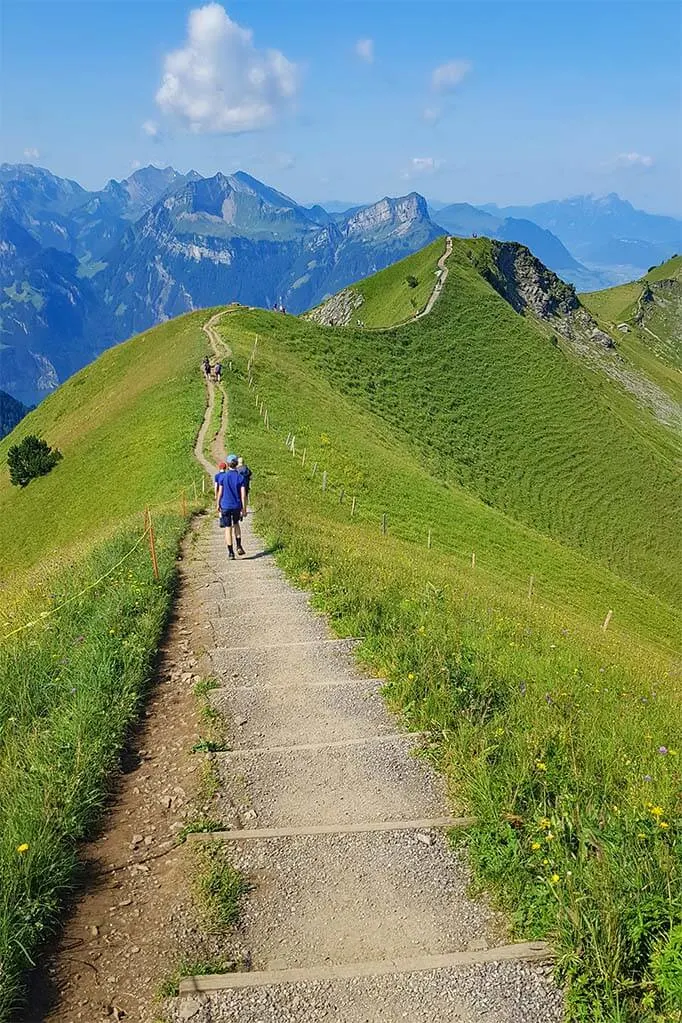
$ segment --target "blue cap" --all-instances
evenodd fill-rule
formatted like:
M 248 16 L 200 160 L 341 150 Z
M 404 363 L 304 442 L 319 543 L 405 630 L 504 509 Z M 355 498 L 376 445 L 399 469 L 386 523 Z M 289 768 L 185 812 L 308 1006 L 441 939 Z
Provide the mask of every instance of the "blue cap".
M 238 456 L 235 454 L 230 454 L 227 459 L 227 461 L 229 465 L 236 464 L 238 461 Z

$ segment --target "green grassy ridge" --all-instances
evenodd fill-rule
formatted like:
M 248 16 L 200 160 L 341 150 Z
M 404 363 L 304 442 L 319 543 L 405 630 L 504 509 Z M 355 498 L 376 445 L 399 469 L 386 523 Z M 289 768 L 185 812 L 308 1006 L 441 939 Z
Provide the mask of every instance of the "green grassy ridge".
M 616 338 L 619 351 L 651 378 L 677 401 L 682 401 L 682 349 L 680 345 L 680 311 L 682 307 L 682 256 L 676 256 L 651 270 L 637 281 L 612 288 L 580 295 L 581 300 L 592 313 Z M 676 291 L 670 297 L 677 300 L 677 310 L 652 308 L 644 325 L 636 323 L 634 318 L 644 287 L 663 281 L 677 281 Z M 627 323 L 631 329 L 626 333 L 621 333 L 616 328 L 621 321 Z M 646 325 L 653 334 L 645 330 Z
M 441 237 L 426 247 L 379 272 L 352 285 L 352 290 L 361 293 L 364 301 L 354 314 L 354 319 L 361 319 L 366 327 L 387 327 L 406 322 L 425 307 L 434 289 L 438 261 L 445 251 L 445 239 Z M 407 276 L 414 276 L 419 283 L 412 289 L 407 283 Z
M 488 504 L 598 561 L 619 575 L 671 602 L 680 598 L 680 578 L 676 570 L 674 542 L 680 510 L 679 479 L 675 471 L 676 441 L 619 388 L 551 345 L 534 323 L 517 315 L 472 268 L 455 243 L 447 285 L 429 318 L 386 331 L 339 330 L 262 312 L 235 313 L 229 323 L 261 335 L 264 347 L 275 342 L 332 382 L 359 407 L 384 421 L 388 433 L 400 439 L 407 451 L 419 454 L 429 473 L 450 483 L 459 483 Z
M 361 652 L 370 670 L 386 676 L 388 696 L 413 727 L 427 729 L 434 737 L 433 753 L 461 804 L 482 821 L 467 837 L 478 878 L 510 909 L 519 933 L 551 936 L 559 951 L 561 976 L 570 980 L 569 1019 L 626 1023 L 672 1019 L 673 999 L 657 966 L 672 926 L 682 924 L 681 879 L 682 814 L 678 802 L 682 729 L 675 711 L 681 686 L 665 647 L 655 647 L 674 620 L 657 630 L 655 618 L 676 613 L 645 593 L 637 595 L 648 611 L 649 644 L 621 625 L 603 634 L 589 609 L 599 602 L 601 568 L 436 480 L 387 428 L 270 332 L 257 312 L 248 317 L 225 320 L 220 328 L 242 368 L 251 354 L 255 332 L 260 338 L 255 368 L 255 390 L 269 410 L 271 429 L 265 432 L 241 371 L 226 378 L 230 404 L 230 446 L 244 450 L 255 471 L 253 489 L 258 525 L 279 549 L 279 559 L 296 582 L 313 590 L 316 603 L 329 613 L 338 633 L 365 636 Z M 584 588 L 580 611 L 533 601 L 508 577 L 514 529 L 521 544 L 533 541 L 536 561 L 544 543 L 545 575 L 551 579 L 563 555 L 576 571 L 575 588 Z M 471 570 L 466 558 L 441 550 L 442 534 L 464 529 L 460 516 L 492 535 L 486 556 L 496 569 Z M 433 550 L 425 550 L 426 525 L 438 520 Z M 296 432 L 298 457 L 285 451 L 284 437 Z M 388 512 L 389 536 L 380 535 L 381 511 Z M 626 605 L 629 584 L 613 577 Z M 358 494 L 357 515 L 350 519 L 348 500 Z M 328 489 L 322 494 L 319 474 L 328 471 Z M 665 817 L 650 812 L 660 805 Z
M 203 475 L 193 456 L 193 446 L 205 409 L 205 389 L 199 363 L 209 344 L 201 328 L 211 311 L 184 316 L 110 350 L 52 394 L 0 444 L 0 514 L 12 527 L 2 531 L 0 542 L 0 678 L 0 900 L 0 1019 L 10 1019 L 22 995 L 23 969 L 35 962 L 43 941 L 57 927 L 63 902 L 77 882 L 79 841 L 87 835 L 102 808 L 122 744 L 143 700 L 172 596 L 178 546 L 186 525 L 180 494 L 184 488 L 189 510 Z M 62 450 L 64 458 L 48 476 L 33 481 L 23 490 L 11 487 L 5 466 L 7 447 L 35 431 Z M 112 574 L 111 570 L 143 535 L 143 510 L 148 504 L 153 514 L 161 580 L 154 581 L 146 538 Z M 33 624 L 7 638 L 7 634 L 29 623 Z
M 202 420 L 205 388 L 198 364 L 209 345 L 201 327 L 210 312 L 197 312 L 162 325 L 108 351 L 71 378 L 34 410 L 0 444 L 0 520 L 12 523 L 12 529 L 0 531 L 0 578 L 7 589 L 18 589 L 23 576 L 34 566 L 42 574 L 45 565 L 88 547 L 143 511 L 145 505 L 155 506 L 177 501 L 183 488 L 193 497 L 193 482 L 200 481 L 201 472 L 192 455 L 192 445 Z M 49 475 L 33 481 L 24 490 L 11 486 L 6 466 L 7 449 L 29 433 L 37 433 L 62 451 L 64 458 Z
M 469 571 L 472 552 L 476 554 L 476 580 L 484 581 L 490 593 L 509 595 L 513 602 L 528 591 L 530 575 L 534 576 L 534 600 L 556 614 L 590 629 L 601 624 L 609 608 L 614 611 L 612 630 L 664 649 L 674 649 L 682 627 L 681 611 L 607 570 L 600 564 L 487 505 L 461 487 L 435 478 L 414 452 L 405 447 L 381 419 L 369 413 L 314 371 L 288 347 L 269 334 L 260 313 L 252 312 L 246 316 L 232 315 L 220 322 L 220 333 L 235 351 L 250 355 L 255 339 L 259 338 L 255 368 L 257 393 L 270 412 L 273 431 L 295 434 L 297 451 L 306 450 L 307 465 L 325 467 L 335 494 L 343 487 L 346 502 L 330 512 L 340 526 L 348 517 L 348 502 L 356 495 L 356 522 L 372 522 L 377 529 L 386 510 L 391 534 L 416 542 L 425 551 L 429 529 L 434 551 L 446 555 L 452 572 Z M 415 494 L 405 499 L 406 479 Z

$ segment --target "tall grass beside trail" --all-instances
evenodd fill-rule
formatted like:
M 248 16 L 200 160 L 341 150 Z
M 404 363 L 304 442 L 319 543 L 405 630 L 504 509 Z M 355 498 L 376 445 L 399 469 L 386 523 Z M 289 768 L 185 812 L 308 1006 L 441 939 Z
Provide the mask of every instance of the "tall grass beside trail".
M 174 588 L 177 547 L 186 525 L 180 515 L 164 515 L 154 520 L 160 579 L 154 580 L 146 538 L 105 580 L 50 615 L 49 610 L 80 593 L 121 561 L 140 537 L 143 528 L 127 528 L 94 550 L 84 561 L 46 581 L 44 590 L 21 602 L 21 615 L 37 618 L 37 624 L 0 643 L 0 902 L 0 1020 L 9 1020 L 21 1001 L 24 970 L 35 964 L 42 944 L 57 926 L 64 901 L 75 887 L 78 867 L 77 843 L 86 837 L 100 814 L 117 767 L 119 752 L 144 696 Z M 0 636 L 17 626 L 19 621 L 0 624 Z
M 501 554 L 496 574 L 475 569 L 450 552 L 426 548 L 424 522 L 438 519 L 440 531 L 462 531 L 457 493 L 431 482 L 426 470 L 405 453 L 400 463 L 390 434 L 331 390 L 321 377 L 281 361 L 262 340 L 253 385 L 268 408 L 271 430 L 265 431 L 254 406 L 254 395 L 237 372 L 227 380 L 231 417 L 230 446 L 244 451 L 254 471 L 252 490 L 259 525 L 293 580 L 312 591 L 340 634 L 363 636 L 361 655 L 371 670 L 386 677 L 386 695 L 410 726 L 429 732 L 432 757 L 446 775 L 455 806 L 479 818 L 465 836 L 476 878 L 509 912 L 516 935 L 550 938 L 557 952 L 557 976 L 567 987 L 567 1019 L 575 1023 L 680 1023 L 682 1000 L 682 846 L 680 677 L 665 637 L 679 612 L 600 570 L 614 600 L 641 602 L 643 624 L 603 631 L 594 612 L 599 600 L 600 568 L 575 560 L 566 584 L 585 595 L 564 609 L 555 586 L 552 603 L 529 599 Z M 496 536 L 514 545 L 512 523 L 470 502 L 471 532 L 488 523 L 491 558 Z M 537 537 L 526 549 L 542 559 L 543 581 L 560 572 L 568 552 Z M 241 366 L 250 354 L 254 336 L 224 325 Z M 350 518 L 348 501 L 355 493 L 376 512 Z M 390 535 L 382 536 L 375 493 L 383 494 Z M 297 434 L 298 457 L 285 450 L 284 439 L 293 426 Z M 383 466 L 373 457 L 376 440 L 383 440 Z M 518 523 L 518 542 L 524 551 L 526 529 Z M 319 479 L 326 468 L 329 473 L 324 494 Z M 307 445 L 307 466 L 301 466 L 302 446 Z

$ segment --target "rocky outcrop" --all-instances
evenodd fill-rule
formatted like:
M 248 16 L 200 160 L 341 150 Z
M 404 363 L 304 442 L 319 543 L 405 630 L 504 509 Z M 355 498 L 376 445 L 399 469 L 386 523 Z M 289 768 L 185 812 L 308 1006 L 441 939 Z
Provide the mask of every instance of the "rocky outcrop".
M 305 318 L 326 326 L 346 326 L 352 322 L 356 310 L 360 308 L 364 300 L 363 295 L 358 291 L 348 288 L 331 297 L 307 314 Z
M 483 275 L 512 306 L 518 312 L 524 315 L 530 313 L 542 321 L 551 325 L 552 329 L 581 351 L 599 349 L 609 350 L 616 348 L 613 339 L 599 327 L 589 312 L 581 304 L 572 285 L 567 284 L 535 257 L 526 247 L 516 243 L 499 244 L 493 243 L 491 252 L 492 258 L 490 264 L 480 267 Z
M 680 408 L 660 387 L 624 360 L 617 351 L 613 338 L 600 328 L 586 308 L 580 303 L 573 286 L 565 283 L 531 254 L 525 247 L 514 243 L 501 244 L 493 241 L 488 258 L 478 257 L 477 267 L 488 282 L 522 315 L 532 315 L 545 324 L 589 365 L 600 370 L 627 390 L 662 423 L 679 428 Z M 639 304 L 640 310 L 655 299 L 643 294 Z

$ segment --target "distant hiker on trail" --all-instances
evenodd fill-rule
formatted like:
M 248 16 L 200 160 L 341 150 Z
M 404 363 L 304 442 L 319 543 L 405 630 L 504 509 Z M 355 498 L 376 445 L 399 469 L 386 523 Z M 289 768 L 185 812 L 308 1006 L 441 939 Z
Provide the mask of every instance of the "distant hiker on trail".
M 219 383 L 221 381 L 222 365 L 219 361 L 213 368 L 214 380 Z
M 218 466 L 218 471 L 214 477 L 214 495 L 217 501 L 218 494 L 219 478 L 221 473 L 227 470 L 227 464 L 225 461 L 221 461 Z
M 207 379 L 211 376 L 211 365 L 208 356 L 205 356 L 202 362 L 202 367 L 204 374 Z
M 241 531 L 240 522 L 247 514 L 247 494 L 242 477 L 237 470 L 238 459 L 236 455 L 232 454 L 227 458 L 228 469 L 218 474 L 216 478 L 217 488 L 216 498 L 218 511 L 220 516 L 220 527 L 226 529 L 226 542 L 229 560 L 235 560 L 235 556 L 233 544 L 233 529 L 238 554 L 242 557 L 245 553 L 241 543 Z
M 252 476 L 252 471 L 245 462 L 243 456 L 238 456 L 237 465 L 237 470 L 242 477 L 243 483 L 246 491 L 247 501 L 250 491 L 250 483 Z

